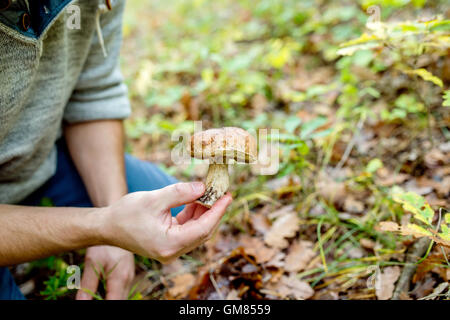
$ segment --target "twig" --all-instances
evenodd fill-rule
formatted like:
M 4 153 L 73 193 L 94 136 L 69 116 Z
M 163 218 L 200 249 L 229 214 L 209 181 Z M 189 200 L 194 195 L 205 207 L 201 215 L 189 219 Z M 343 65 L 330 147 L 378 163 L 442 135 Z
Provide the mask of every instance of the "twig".
M 324 252 L 323 245 L 321 237 L 321 227 L 324 219 L 324 215 L 320 220 L 317 226 L 317 234 L 319 247 L 320 251 L 320 256 L 324 267 L 324 271 L 326 275 L 328 273 L 328 269 Z
M 357 124 L 356 131 L 355 131 L 351 140 L 347 146 L 341 159 L 335 168 L 335 170 L 340 170 L 347 160 L 354 146 L 359 135 L 360 130 L 361 131 L 364 124 L 364 117 L 361 117 L 358 123 Z
M 225 300 L 225 298 L 219 288 L 216 281 L 215 280 L 212 274 L 210 272 L 209 274 L 210 280 L 212 284 L 219 296 L 221 300 Z
M 401 293 L 409 291 L 409 286 L 411 279 L 413 276 L 418 264 L 422 263 L 428 256 L 431 251 L 434 241 L 425 237 L 418 240 L 408 252 L 406 261 L 407 263 L 404 268 L 400 277 L 393 295 L 392 300 L 399 300 Z M 439 213 L 437 225 L 434 231 L 438 232 L 440 228 L 442 217 L 442 208 L 440 208 Z M 414 261 L 417 256 L 421 256 L 424 255 L 421 259 L 416 262 Z M 441 246 L 445 258 L 448 264 L 448 261 L 445 252 Z
M 416 262 L 417 258 L 423 256 L 427 250 L 431 241 L 429 238 L 423 237 L 416 242 L 408 251 L 406 259 L 407 263 L 403 269 L 397 284 L 393 295 L 392 300 L 400 300 L 400 294 L 409 292 L 410 284 L 411 280 L 416 270 L 417 266 Z

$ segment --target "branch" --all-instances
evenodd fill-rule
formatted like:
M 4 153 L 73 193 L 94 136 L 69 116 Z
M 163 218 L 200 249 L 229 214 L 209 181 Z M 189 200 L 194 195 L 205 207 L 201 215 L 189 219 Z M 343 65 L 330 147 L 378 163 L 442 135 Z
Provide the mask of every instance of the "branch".
M 392 300 L 400 300 L 401 293 L 408 293 L 410 287 L 410 283 L 413 276 L 417 268 L 416 262 L 418 257 L 422 257 L 425 253 L 430 244 L 430 239 L 424 237 L 415 242 L 413 246 L 408 250 L 406 258 L 407 265 L 403 268 L 402 272 L 398 281 L 393 295 Z

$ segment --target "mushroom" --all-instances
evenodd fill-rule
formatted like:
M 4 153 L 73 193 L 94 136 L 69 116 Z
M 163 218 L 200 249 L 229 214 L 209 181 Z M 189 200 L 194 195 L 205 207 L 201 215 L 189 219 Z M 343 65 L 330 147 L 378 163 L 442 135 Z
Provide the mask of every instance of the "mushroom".
M 208 159 L 210 163 L 206 179 L 206 190 L 203 196 L 196 201 L 206 207 L 210 207 L 225 194 L 229 187 L 229 181 L 228 166 L 229 160 L 233 159 L 238 162 L 250 163 L 254 161 L 257 157 L 256 139 L 246 131 L 240 128 L 234 127 L 226 127 L 218 129 L 212 129 L 196 133 L 192 136 L 190 147 L 191 156 L 200 159 Z

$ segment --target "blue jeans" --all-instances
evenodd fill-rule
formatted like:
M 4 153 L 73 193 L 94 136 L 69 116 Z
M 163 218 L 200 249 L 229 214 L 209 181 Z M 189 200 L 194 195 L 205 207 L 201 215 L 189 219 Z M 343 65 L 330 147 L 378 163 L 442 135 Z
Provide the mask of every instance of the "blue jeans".
M 40 205 L 43 198 L 48 198 L 53 206 L 62 207 L 93 207 L 85 187 L 71 159 L 63 138 L 57 142 L 57 169 L 55 174 L 41 187 L 22 202 L 21 205 L 36 206 Z M 175 178 L 168 175 L 162 171 L 154 164 L 140 160 L 126 153 L 125 158 L 126 177 L 129 192 L 144 191 L 159 189 L 177 182 Z M 11 274 L 7 268 L 0 268 L 0 300 L 19 299 L 25 299 L 18 288 L 13 279 Z M 175 215 L 183 209 L 183 206 L 171 210 L 172 215 Z

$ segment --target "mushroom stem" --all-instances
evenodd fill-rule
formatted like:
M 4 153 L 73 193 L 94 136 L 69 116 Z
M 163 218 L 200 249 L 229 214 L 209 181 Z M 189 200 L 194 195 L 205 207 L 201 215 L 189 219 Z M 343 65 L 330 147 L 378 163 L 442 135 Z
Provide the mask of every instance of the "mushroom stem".
M 206 181 L 206 190 L 203 196 L 196 201 L 203 205 L 210 208 L 213 204 L 225 194 L 229 187 L 229 183 L 228 164 L 220 164 L 210 163 L 208 171 Z

